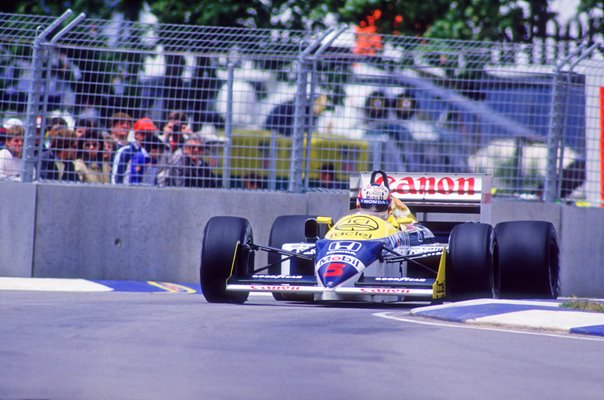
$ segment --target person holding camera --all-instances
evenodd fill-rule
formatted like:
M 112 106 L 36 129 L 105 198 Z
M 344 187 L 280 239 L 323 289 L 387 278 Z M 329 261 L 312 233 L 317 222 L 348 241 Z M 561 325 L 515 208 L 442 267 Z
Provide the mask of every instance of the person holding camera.
M 192 129 L 188 121 L 188 117 L 184 112 L 178 111 L 173 111 L 168 114 L 167 121 L 163 128 L 160 138 L 169 148 L 172 155 L 181 149 L 187 137 L 193 133 Z

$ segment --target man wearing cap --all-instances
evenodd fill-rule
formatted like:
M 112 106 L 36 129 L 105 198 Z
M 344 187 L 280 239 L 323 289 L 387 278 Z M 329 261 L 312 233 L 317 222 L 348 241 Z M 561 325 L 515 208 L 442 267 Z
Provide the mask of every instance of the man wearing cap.
M 13 125 L 7 129 L 6 136 L 6 140 L 4 148 L 0 150 L 0 179 L 16 180 L 20 180 L 21 166 L 21 160 L 23 145 L 23 137 L 24 131 L 22 126 L 17 126 Z
M 143 148 L 142 144 L 148 136 L 155 134 L 159 130 L 150 118 L 143 118 L 136 121 L 133 127 L 134 133 L 134 140 L 119 148 L 116 153 L 113 162 L 111 176 L 111 184 L 136 183 L 131 181 L 131 163 L 133 158 L 137 153 L 141 153 L 143 158 L 149 158 L 148 152 Z

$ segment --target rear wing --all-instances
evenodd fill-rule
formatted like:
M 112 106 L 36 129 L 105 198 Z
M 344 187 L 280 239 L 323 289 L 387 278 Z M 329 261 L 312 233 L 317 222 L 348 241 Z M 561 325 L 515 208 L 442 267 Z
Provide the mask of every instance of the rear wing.
M 391 195 L 397 198 L 406 204 L 420 222 L 445 221 L 456 223 L 463 222 L 476 222 L 491 223 L 491 176 L 484 174 L 467 174 L 415 173 L 397 172 L 395 173 L 387 173 Z M 370 182 L 372 172 L 363 172 L 358 175 L 351 175 L 350 180 L 350 199 L 351 209 L 356 207 L 356 199 L 361 187 Z M 379 184 L 382 180 L 381 175 L 375 182 Z

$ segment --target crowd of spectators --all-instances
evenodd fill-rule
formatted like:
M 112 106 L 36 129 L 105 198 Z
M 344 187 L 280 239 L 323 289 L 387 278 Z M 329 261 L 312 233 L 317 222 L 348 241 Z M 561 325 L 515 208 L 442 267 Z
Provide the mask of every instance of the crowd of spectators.
M 117 112 L 112 115 L 106 130 L 93 119 L 83 118 L 77 121 L 60 116 L 49 117 L 45 124 L 45 133 L 38 132 L 35 147 L 36 162 L 34 168 L 34 178 L 43 181 L 82 182 L 88 183 L 191 187 L 221 187 L 221 182 L 204 159 L 205 149 L 204 137 L 193 132 L 186 113 L 176 111 L 170 113 L 161 130 L 154 121 L 146 117 L 135 120 L 126 112 Z M 23 166 L 23 148 L 25 128 L 22 120 L 13 117 L 5 119 L 0 129 L 0 180 L 20 180 Z

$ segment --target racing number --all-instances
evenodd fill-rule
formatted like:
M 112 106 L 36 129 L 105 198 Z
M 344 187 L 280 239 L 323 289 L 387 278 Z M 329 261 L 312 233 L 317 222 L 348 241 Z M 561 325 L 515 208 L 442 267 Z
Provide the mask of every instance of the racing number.
M 344 268 L 346 267 L 346 264 L 342 263 L 330 263 L 327 267 L 324 276 L 325 277 L 341 276 L 344 272 Z

